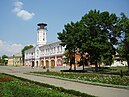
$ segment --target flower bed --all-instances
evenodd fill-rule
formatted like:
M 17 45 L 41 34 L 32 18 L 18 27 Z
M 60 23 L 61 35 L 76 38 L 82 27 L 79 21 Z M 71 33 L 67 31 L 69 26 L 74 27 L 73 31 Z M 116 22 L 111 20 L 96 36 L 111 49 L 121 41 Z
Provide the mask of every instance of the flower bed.
M 77 96 L 82 97 L 94 97 L 96 96 L 92 96 L 84 93 L 81 93 L 77 91 L 71 90 L 67 90 L 60 87 L 57 87 L 50 85 L 37 82 L 34 82 L 23 78 L 17 77 L 13 78 L 15 77 L 9 77 L 14 80 L 5 82 L 4 81 L 0 82 L 0 97 L 79 97 Z M 3 75 L 0 74 L 0 77 L 3 76 Z M 6 77 L 6 75 L 4 75 L 4 77 Z
M 12 81 L 11 77 L 7 76 L 0 76 L 0 82 L 7 82 Z
M 85 81 L 88 81 L 102 83 L 109 84 L 118 85 L 129 86 L 129 77 L 123 76 L 125 77 L 120 78 L 122 77 L 115 75 L 107 75 L 103 74 L 91 73 L 87 73 L 83 74 L 79 73 L 68 73 L 60 72 L 62 73 L 56 72 L 36 72 L 34 73 L 49 75 L 56 76 L 64 78 L 73 79 Z

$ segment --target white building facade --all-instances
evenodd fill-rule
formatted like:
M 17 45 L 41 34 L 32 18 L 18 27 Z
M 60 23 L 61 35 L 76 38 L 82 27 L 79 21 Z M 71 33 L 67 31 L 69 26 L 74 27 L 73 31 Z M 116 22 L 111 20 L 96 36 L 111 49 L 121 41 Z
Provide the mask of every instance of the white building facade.
M 60 41 L 48 44 L 47 45 L 47 40 L 46 36 L 47 34 L 47 30 L 46 28 L 47 24 L 41 23 L 37 25 L 39 26 L 39 27 L 37 31 L 37 45 L 34 47 L 30 49 L 25 51 L 25 54 L 24 65 L 29 66 L 35 67 L 39 67 L 54 68 L 58 66 L 63 66 L 63 60 L 62 60 L 65 49 L 65 48 L 60 45 L 61 42 Z
M 35 48 L 36 47 L 32 48 L 28 50 L 25 51 L 25 52 L 24 65 L 28 66 L 32 66 L 32 62 L 34 65 L 35 59 Z

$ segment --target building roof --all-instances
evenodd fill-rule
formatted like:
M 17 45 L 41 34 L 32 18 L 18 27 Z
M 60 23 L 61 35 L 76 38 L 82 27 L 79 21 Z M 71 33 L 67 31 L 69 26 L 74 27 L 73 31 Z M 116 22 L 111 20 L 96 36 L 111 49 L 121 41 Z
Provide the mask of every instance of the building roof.
M 8 59 L 12 59 L 18 57 L 22 57 L 22 52 L 18 52 L 20 53 L 17 53 L 14 55 L 8 57 Z
M 15 56 L 22 56 L 22 53 L 20 52 L 14 55 Z
M 49 43 L 45 45 L 38 47 L 41 48 L 46 47 L 58 44 L 62 43 L 60 42 L 62 41 L 59 41 L 55 42 Z
M 35 51 L 35 47 L 31 48 L 27 50 L 24 51 L 26 52 L 34 52 Z
M 43 26 L 47 26 L 48 25 L 44 23 L 40 23 L 36 25 L 40 26 L 43 25 Z

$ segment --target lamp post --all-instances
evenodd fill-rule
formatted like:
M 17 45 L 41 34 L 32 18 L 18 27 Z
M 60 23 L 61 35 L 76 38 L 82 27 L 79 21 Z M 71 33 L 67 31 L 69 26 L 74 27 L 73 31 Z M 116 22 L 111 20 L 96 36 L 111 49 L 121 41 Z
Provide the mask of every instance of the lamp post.
M 14 65 L 14 54 L 13 56 L 13 67 Z
M 1 56 L 0 59 L 0 66 L 2 62 L 2 60 L 1 62 L 2 58 Z

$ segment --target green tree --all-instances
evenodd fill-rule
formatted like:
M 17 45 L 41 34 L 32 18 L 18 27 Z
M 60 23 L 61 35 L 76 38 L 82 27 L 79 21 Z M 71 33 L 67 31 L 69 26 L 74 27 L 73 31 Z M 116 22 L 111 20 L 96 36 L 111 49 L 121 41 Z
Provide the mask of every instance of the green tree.
M 123 58 L 121 59 L 125 59 L 127 61 L 128 67 L 128 73 L 129 71 L 129 18 L 127 16 L 126 17 L 124 13 L 121 13 L 120 22 L 118 24 L 120 32 L 119 30 L 120 33 L 121 31 L 121 36 L 119 37 L 120 41 L 119 40 L 120 45 L 118 49 L 119 55 Z
M 115 28 L 114 26 L 117 21 L 117 18 L 115 14 L 111 14 L 110 16 L 109 12 L 104 12 L 100 13 L 100 11 L 92 10 L 90 12 L 83 17 L 82 17 L 81 21 L 83 26 L 83 35 L 84 35 L 82 39 L 83 39 L 83 40 L 82 44 L 81 49 L 86 50 L 83 52 L 88 52 L 88 53 L 90 57 L 90 62 L 91 64 L 95 64 L 96 69 L 94 70 L 98 71 L 98 63 L 101 63 L 102 61 L 102 56 L 105 60 L 105 58 L 109 58 L 107 59 L 108 61 L 112 60 L 112 55 L 115 54 L 115 47 L 114 49 L 113 45 L 116 44 L 117 40 L 114 33 Z M 103 62 L 105 62 L 104 60 Z
M 70 71 L 72 68 L 72 64 L 74 64 L 74 70 L 76 70 L 75 61 L 75 54 L 76 52 L 75 51 L 77 47 L 76 46 L 77 41 L 75 40 L 76 34 L 78 30 L 76 30 L 76 26 L 75 28 L 76 24 L 72 22 L 70 24 L 64 25 L 64 28 L 62 32 L 58 33 L 58 39 L 61 40 L 62 44 L 61 42 L 61 45 L 66 47 L 66 50 L 69 52 L 67 52 L 69 56 L 67 56 L 70 61 Z
M 117 51 L 121 59 L 121 61 L 125 61 L 126 59 L 126 55 L 125 46 L 124 45 L 120 45 L 117 47 Z
M 2 55 L 1 62 L 2 64 L 7 65 L 8 61 L 7 58 L 9 57 L 6 55 Z
M 25 51 L 31 48 L 33 48 L 33 45 L 27 45 L 29 46 L 25 46 L 22 50 L 22 52 L 23 64 L 24 66 L 24 60 L 25 54 L 24 56 Z
M 98 71 L 98 64 L 102 63 L 103 62 L 106 64 L 111 64 L 112 60 L 112 55 L 116 54 L 115 53 L 115 51 L 114 44 L 115 46 L 118 42 L 118 38 L 120 34 L 118 31 L 119 31 L 117 23 L 119 21 L 118 17 L 114 14 L 110 14 L 110 13 L 106 11 L 105 12 L 95 11 L 97 10 L 92 10 L 88 12 L 90 13 L 85 14 L 80 21 L 75 23 L 71 22 L 71 24 L 69 24 L 65 25 L 65 28 L 64 28 L 62 33 L 58 33 L 58 39 L 61 40 L 62 44 L 60 45 L 66 46 L 66 49 L 68 49 L 70 54 L 74 54 L 74 56 L 78 48 L 81 55 L 82 60 L 84 59 L 83 57 L 86 52 L 88 53 L 90 62 L 91 64 L 95 64 L 96 69 L 94 70 Z M 87 63 L 82 61 L 81 63 L 83 64 L 83 70 L 84 68 L 84 63 Z

